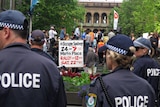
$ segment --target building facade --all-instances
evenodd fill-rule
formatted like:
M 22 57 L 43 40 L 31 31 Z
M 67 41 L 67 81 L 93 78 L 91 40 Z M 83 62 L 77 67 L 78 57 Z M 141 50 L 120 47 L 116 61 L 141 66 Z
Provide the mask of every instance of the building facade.
M 86 10 L 85 19 L 83 23 L 81 25 L 84 30 L 87 29 L 91 30 L 95 32 L 99 31 L 97 30 L 105 31 L 111 29 L 110 27 L 109 29 L 109 16 L 111 12 L 111 10 L 115 7 L 120 7 L 121 3 L 119 2 L 79 2 L 79 4 L 84 6 Z

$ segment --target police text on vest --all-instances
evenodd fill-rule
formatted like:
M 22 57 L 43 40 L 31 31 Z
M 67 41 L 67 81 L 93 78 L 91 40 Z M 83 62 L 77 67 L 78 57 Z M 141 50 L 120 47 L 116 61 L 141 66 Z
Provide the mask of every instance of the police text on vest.
M 148 96 L 124 96 L 122 97 L 116 97 L 115 100 L 115 104 L 116 106 L 114 107 L 147 107 L 148 101 Z
M 18 75 L 17 75 L 14 73 L 4 73 L 0 75 L 0 83 L 3 88 L 13 87 L 16 88 L 20 87 L 31 88 L 40 88 L 40 74 L 32 73 L 34 74 L 28 73 L 18 73 Z

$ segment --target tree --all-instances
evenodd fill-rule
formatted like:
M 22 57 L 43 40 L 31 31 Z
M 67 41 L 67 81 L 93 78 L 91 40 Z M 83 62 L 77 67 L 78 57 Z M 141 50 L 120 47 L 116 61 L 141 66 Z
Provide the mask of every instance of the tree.
M 132 32 L 133 32 L 138 36 L 143 33 L 148 32 L 152 32 L 156 30 L 156 26 L 155 26 L 157 22 L 160 22 L 158 18 L 160 16 L 159 12 L 160 13 L 157 7 L 159 7 L 158 4 L 160 1 L 160 0 L 154 0 L 156 1 L 150 0 L 124 0 L 120 8 L 113 8 L 118 12 L 120 17 L 119 18 L 119 25 L 122 29 L 122 33 L 129 35 L 131 31 Z
M 71 33 L 72 29 L 73 31 L 74 26 L 76 26 L 80 21 L 84 20 L 83 17 L 84 19 L 85 10 L 83 6 L 78 5 L 78 1 L 76 0 L 39 0 L 39 3 L 35 6 L 34 11 L 32 16 L 33 28 L 34 29 L 43 29 L 48 30 L 50 26 L 51 25 L 55 25 L 56 29 L 59 31 L 61 27 L 66 27 L 68 33 Z M 25 13 L 27 13 L 26 11 L 30 10 L 29 9 L 30 0 L 22 0 L 23 2 L 23 4 L 17 7 Z

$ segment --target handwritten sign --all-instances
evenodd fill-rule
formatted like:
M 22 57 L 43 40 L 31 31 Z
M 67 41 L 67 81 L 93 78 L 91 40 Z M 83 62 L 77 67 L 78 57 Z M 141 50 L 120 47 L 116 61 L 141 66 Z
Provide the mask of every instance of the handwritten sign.
M 60 40 L 59 43 L 59 66 L 63 66 L 63 65 L 67 67 L 83 67 L 83 40 Z

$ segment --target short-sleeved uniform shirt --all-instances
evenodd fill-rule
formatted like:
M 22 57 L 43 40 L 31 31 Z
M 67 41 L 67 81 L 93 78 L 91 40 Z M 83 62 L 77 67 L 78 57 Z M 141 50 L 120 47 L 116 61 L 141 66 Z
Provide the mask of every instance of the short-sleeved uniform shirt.
M 105 90 L 107 91 L 111 101 L 114 107 L 142 107 L 143 104 L 143 107 L 154 107 L 154 104 L 155 94 L 153 89 L 147 81 L 137 76 L 132 72 L 126 69 L 117 69 L 112 72 L 106 75 L 102 76 L 102 80 L 103 80 L 105 86 Z M 90 106 L 92 107 L 94 107 L 90 105 L 95 105 L 95 107 L 96 107 L 110 107 L 108 102 L 106 98 L 103 90 L 100 84 L 100 83 L 99 79 L 96 79 L 90 86 L 89 94 L 87 95 L 88 99 L 86 104 Z
M 7 47 L 0 51 L 0 107 L 66 107 L 66 96 L 64 90 L 64 85 L 62 79 L 56 66 L 53 61 L 50 60 L 30 50 L 25 44 L 15 43 Z

